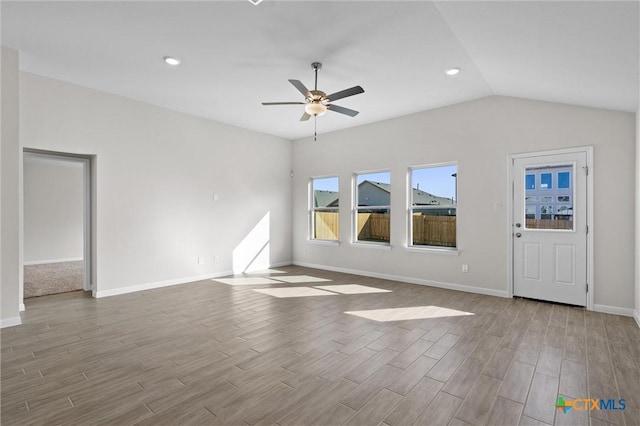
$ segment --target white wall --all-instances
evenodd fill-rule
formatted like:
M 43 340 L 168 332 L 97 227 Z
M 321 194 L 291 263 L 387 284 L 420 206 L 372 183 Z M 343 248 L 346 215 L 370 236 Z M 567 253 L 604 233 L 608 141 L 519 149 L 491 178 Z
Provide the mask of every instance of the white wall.
M 225 125 L 120 97 L 23 72 L 20 79 L 21 101 L 21 136 L 24 147 L 95 156 L 93 164 L 95 205 L 96 259 L 95 270 L 99 296 L 226 273 L 232 270 L 234 257 L 266 259 L 273 264 L 291 261 L 291 142 L 280 138 Z M 268 244 L 262 254 L 252 241 Z M 204 258 L 204 264 L 198 264 L 198 257 Z
M 44 159 L 25 154 L 23 172 L 24 244 L 24 264 L 63 261 L 74 259 L 79 260 L 83 258 L 83 193 L 84 173 L 82 163 L 73 161 Z
M 251 258 L 245 249 L 265 240 L 263 233 L 268 231 L 268 259 L 273 265 L 293 259 L 298 262 L 479 287 L 490 292 L 507 292 L 507 154 L 586 145 L 595 146 L 595 304 L 632 310 L 634 303 L 634 224 L 635 127 L 633 114 L 502 97 L 492 97 L 320 136 L 317 143 L 307 139 L 293 142 L 294 181 L 291 187 L 291 143 L 285 140 L 217 123 L 24 72 L 20 76 L 21 103 L 20 116 L 22 145 L 31 148 L 94 155 L 97 250 L 96 272 L 99 293 L 112 294 L 145 285 L 226 273 L 234 267 L 234 251 L 244 250 L 243 259 Z M 342 201 L 351 199 L 350 181 L 352 172 L 386 169 L 392 170 L 393 212 L 392 227 L 392 250 L 377 250 L 351 246 L 348 242 L 349 232 L 342 232 L 340 247 L 307 243 L 307 184 L 309 176 L 340 175 Z M 459 164 L 459 256 L 405 251 L 405 175 L 407 166 L 455 161 Z M 349 203 L 342 203 L 341 229 L 350 230 Z M 3 319 L 5 315 L 4 249 L 3 245 Z M 3 228 L 4 232 L 5 170 L 3 166 Z M 470 264 L 470 273 L 462 274 L 460 264 Z M 3 110 L 3 163 L 4 167 L 4 114 Z M 206 263 L 196 264 L 201 255 Z M 495 203 L 504 208 L 495 212 Z M 220 200 L 213 201 L 214 191 Z
M 635 152 L 634 114 L 624 113 L 504 97 L 491 97 L 319 136 L 317 142 L 307 139 L 294 141 L 294 259 L 296 263 L 321 265 L 325 267 L 349 269 L 475 287 L 488 293 L 507 293 L 508 232 L 510 221 L 507 216 L 507 159 L 509 154 L 590 145 L 594 145 L 595 213 L 595 304 L 623 308 L 630 313 L 633 307 L 634 281 L 634 201 Z M 391 250 L 372 249 L 350 245 L 348 232 L 341 232 L 341 246 L 315 244 L 307 241 L 307 183 L 310 176 L 336 175 L 340 177 L 340 200 L 351 200 L 350 180 L 353 172 L 390 168 L 392 189 Z M 458 161 L 458 243 L 461 253 L 457 256 L 406 250 L 406 180 L 407 166 Z M 350 230 L 349 202 L 341 203 L 340 230 Z M 461 264 L 469 264 L 470 273 L 462 273 Z
M 0 327 L 20 324 L 19 306 L 21 302 L 20 293 L 20 267 L 21 263 L 19 245 L 20 214 L 19 179 L 21 157 L 20 152 L 19 129 L 19 99 L 18 90 L 19 82 L 18 59 L 18 51 L 2 47 L 0 68 L 1 72 L 1 150 L 0 154 L 1 168 L 0 178 L 1 192 L 0 218 L 1 222 L 1 237 L 0 242 L 1 264 L 0 273 L 1 277 L 0 290 Z

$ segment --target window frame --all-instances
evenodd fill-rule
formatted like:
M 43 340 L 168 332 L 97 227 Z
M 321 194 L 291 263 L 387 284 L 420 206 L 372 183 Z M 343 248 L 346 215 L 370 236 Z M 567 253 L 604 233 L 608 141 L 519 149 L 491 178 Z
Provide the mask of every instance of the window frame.
M 374 241 L 358 240 L 358 213 L 361 209 L 358 205 L 358 176 L 362 175 L 382 173 L 389 173 L 389 184 L 391 189 L 391 169 L 378 169 L 356 172 L 352 173 L 352 208 L 351 221 L 352 225 L 351 240 L 351 244 L 358 245 L 381 248 L 391 248 L 391 232 L 389 233 L 389 242 L 379 241 Z M 391 202 L 392 194 L 390 188 L 389 197 L 389 205 L 379 205 L 362 207 L 362 210 L 385 209 L 388 211 L 391 231 Z
M 308 179 L 308 241 L 311 242 L 323 244 L 340 244 L 340 206 L 334 207 L 316 207 L 314 202 L 315 198 L 314 181 L 322 179 L 336 178 L 338 182 L 338 200 L 340 200 L 340 178 L 338 174 L 329 174 L 331 175 L 313 176 Z M 328 211 L 326 210 L 338 212 L 338 234 L 336 239 L 316 238 L 315 235 L 315 215 L 316 211 Z
M 407 183 L 407 241 L 406 248 L 411 251 L 434 252 L 457 255 L 459 252 L 458 226 L 459 220 L 459 194 L 458 177 L 460 168 L 458 161 L 445 162 L 417 165 L 408 167 L 406 179 Z M 454 203 L 446 205 L 418 206 L 413 205 L 413 170 L 443 167 L 454 165 L 456 169 Z M 417 244 L 413 244 L 413 215 L 414 209 L 424 210 L 427 209 L 444 209 L 451 208 L 456 210 L 455 220 L 456 226 L 455 247 Z

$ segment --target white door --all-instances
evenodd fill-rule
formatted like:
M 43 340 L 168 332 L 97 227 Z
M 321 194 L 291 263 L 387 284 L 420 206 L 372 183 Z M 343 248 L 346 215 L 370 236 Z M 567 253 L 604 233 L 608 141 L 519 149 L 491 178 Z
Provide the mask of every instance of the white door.
M 524 297 L 583 306 L 587 305 L 587 152 L 574 152 L 561 154 L 520 157 L 513 159 L 513 263 L 514 295 Z

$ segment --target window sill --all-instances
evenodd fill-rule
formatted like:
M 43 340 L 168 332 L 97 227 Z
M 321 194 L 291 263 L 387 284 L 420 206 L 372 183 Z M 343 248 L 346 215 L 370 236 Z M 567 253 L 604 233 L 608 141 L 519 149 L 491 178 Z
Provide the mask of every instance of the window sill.
M 460 253 L 459 249 L 455 248 L 439 248 L 431 246 L 420 247 L 414 246 L 405 247 L 406 251 L 414 252 L 431 253 L 438 254 L 451 255 L 458 256 Z
M 376 249 L 383 250 L 391 250 L 391 245 L 387 243 L 364 242 L 357 241 L 359 242 L 353 242 L 352 241 L 351 246 L 355 247 L 366 248 Z
M 307 242 L 311 244 L 323 245 L 334 246 L 339 246 L 341 241 L 337 240 L 332 240 L 312 239 L 308 239 Z

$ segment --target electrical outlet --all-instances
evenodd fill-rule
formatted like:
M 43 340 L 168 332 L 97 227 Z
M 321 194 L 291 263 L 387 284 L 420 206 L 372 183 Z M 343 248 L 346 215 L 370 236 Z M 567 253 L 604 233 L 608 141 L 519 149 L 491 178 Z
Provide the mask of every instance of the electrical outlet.
M 463 264 L 462 267 L 462 272 L 464 273 L 468 273 L 469 271 L 469 265 L 465 264 Z
M 204 264 L 205 262 L 205 258 L 203 257 L 198 257 L 197 260 L 198 264 Z
M 219 262 L 219 258 L 218 256 L 214 256 L 214 263 L 218 263 Z

